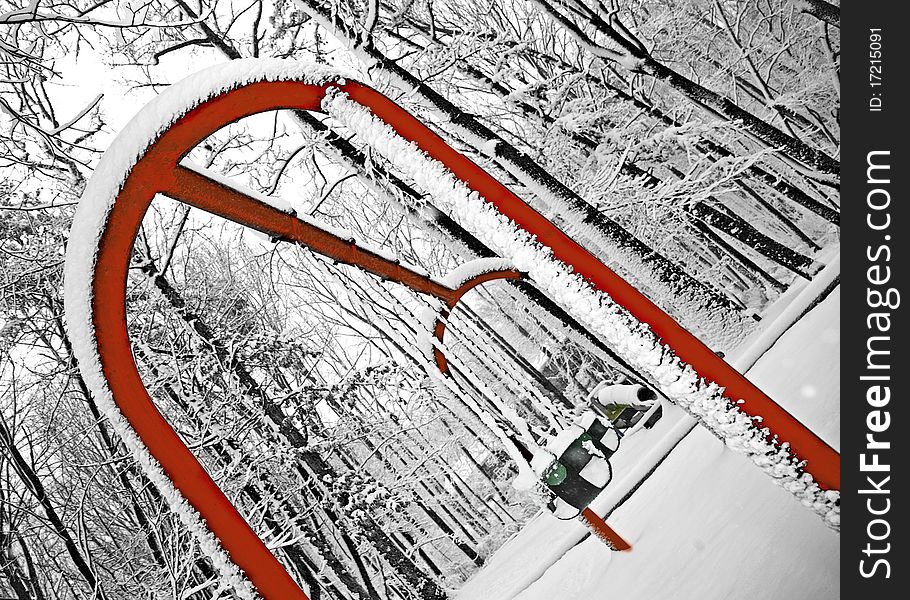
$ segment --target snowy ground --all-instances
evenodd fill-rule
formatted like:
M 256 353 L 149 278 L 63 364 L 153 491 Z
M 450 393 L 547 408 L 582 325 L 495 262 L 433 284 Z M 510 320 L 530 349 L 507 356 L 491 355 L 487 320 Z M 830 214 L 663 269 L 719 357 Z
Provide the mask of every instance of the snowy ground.
M 616 478 L 592 506 L 634 546 L 631 552 L 613 553 L 601 541 L 591 538 L 579 522 L 560 522 L 548 514 L 540 514 L 506 544 L 487 563 L 456 595 L 457 600 L 569 600 L 619 598 L 623 600 L 720 600 L 833 599 L 839 597 L 839 536 L 747 460 L 727 449 L 703 427 L 692 428 L 692 419 L 673 406 L 656 427 L 626 439 L 612 460 Z M 779 303 L 766 317 L 763 329 L 778 328 L 767 351 L 744 350 L 757 358 L 748 374 L 753 381 L 835 447 L 839 448 L 839 287 L 790 328 L 780 326 L 789 311 Z M 821 290 L 815 280 L 804 290 L 797 290 L 782 303 L 794 306 Z M 622 501 L 665 454 L 666 458 L 627 499 Z

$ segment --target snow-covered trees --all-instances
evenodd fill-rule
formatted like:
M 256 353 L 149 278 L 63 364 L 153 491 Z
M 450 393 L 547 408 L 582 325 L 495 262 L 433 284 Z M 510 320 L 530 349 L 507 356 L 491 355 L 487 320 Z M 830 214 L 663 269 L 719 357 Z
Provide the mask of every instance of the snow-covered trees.
M 112 430 L 79 374 L 62 318 L 61 267 L 73 208 L 112 134 L 160 89 L 203 66 L 246 57 L 291 57 L 343 68 L 390 95 L 638 286 L 717 350 L 733 350 L 754 325 L 753 315 L 797 279 L 812 277 L 821 266 L 817 251 L 837 241 L 837 8 L 825 2 L 759 1 L 436 0 L 80 2 L 0 0 L 0 211 L 0 303 L 0 478 L 0 594 L 21 598 L 218 597 L 229 596 L 211 563 Z M 463 580 L 536 509 L 507 484 L 516 473 L 514 440 L 531 446 L 566 423 L 579 400 L 601 379 L 656 383 L 610 333 L 526 282 L 495 283 L 473 292 L 449 319 L 446 341 L 453 377 L 433 384 L 419 346 L 425 302 L 405 290 L 257 237 L 160 198 L 139 233 L 127 300 L 136 361 L 157 403 L 266 542 L 313 598 L 440 598 Z M 282 197 L 302 214 L 345 229 L 441 277 L 466 260 L 503 253 L 416 177 L 364 144 L 339 118 L 284 112 L 249 119 L 213 136 L 196 149 L 191 160 L 264 194 Z M 742 426 L 736 414 L 713 414 L 718 429 Z

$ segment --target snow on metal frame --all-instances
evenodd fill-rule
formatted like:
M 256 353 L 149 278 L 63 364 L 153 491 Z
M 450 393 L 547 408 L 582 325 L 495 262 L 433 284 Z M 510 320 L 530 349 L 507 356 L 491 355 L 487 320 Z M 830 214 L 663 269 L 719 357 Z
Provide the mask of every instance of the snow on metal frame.
M 344 93 L 330 90 L 322 104 L 323 109 L 410 177 L 465 228 L 531 278 L 538 286 L 576 318 L 602 337 L 628 362 L 651 374 L 660 389 L 671 399 L 696 417 L 733 449 L 746 455 L 802 503 L 819 514 L 831 528 L 840 528 L 839 492 L 821 489 L 810 474 L 801 471 L 799 462 L 789 450 L 789 445 L 769 442 L 765 431 L 754 424 L 754 420 L 723 395 L 723 388 L 703 379 L 688 365 L 681 362 L 669 348 L 662 345 L 647 325 L 636 320 L 606 294 L 594 288 L 553 255 L 552 250 L 543 246 L 454 176 L 445 166 L 431 158 L 413 143 L 403 139 L 390 127 L 361 105 L 350 100 Z
M 210 558 L 221 575 L 222 585 L 234 588 L 239 596 L 246 599 L 259 597 L 252 584 L 231 560 L 202 518 L 177 489 L 117 406 L 110 386 L 104 375 L 93 319 L 94 304 L 93 287 L 104 234 L 114 210 L 114 203 L 120 195 L 132 170 L 163 134 L 194 109 L 210 100 L 253 83 L 286 81 L 321 86 L 329 82 L 344 86 L 346 74 L 337 70 L 303 65 L 297 62 L 280 60 L 247 60 L 234 62 L 202 72 L 172 86 L 143 109 L 123 130 L 102 158 L 84 194 L 73 223 L 65 269 L 65 305 L 69 331 L 80 367 L 101 408 L 151 481 L 159 488 L 171 508 L 199 541 L 201 550 Z M 186 161 L 181 161 L 183 167 L 286 213 L 290 212 L 288 206 L 243 187 Z M 302 219 L 332 235 L 355 241 L 344 232 Z M 402 264 L 383 250 L 356 245 L 381 256 L 387 261 Z M 490 270 L 471 265 L 470 272 L 486 273 Z
M 75 218 L 67 257 L 65 300 L 70 331 L 76 355 L 86 379 L 115 429 L 138 458 L 142 467 L 195 535 L 224 578 L 244 598 L 256 598 L 256 593 L 220 547 L 217 541 L 173 486 L 116 407 L 102 371 L 92 323 L 92 281 L 102 233 L 118 195 L 131 169 L 159 136 L 194 107 L 217 96 L 250 83 L 268 81 L 296 81 L 320 86 L 331 81 L 341 84 L 342 72 L 280 60 L 237 61 L 202 73 L 171 87 L 134 118 L 103 158 L 87 188 Z M 785 482 L 792 493 L 801 492 L 805 502 L 826 515 L 828 523 L 836 523 L 836 509 L 825 504 L 836 496 L 832 491 L 819 498 L 820 491 L 811 480 L 796 481 L 796 466 L 785 447 L 779 450 L 774 461 L 765 457 L 778 449 L 768 443 L 747 417 L 724 399 L 728 407 L 719 402 L 719 389 L 702 381 L 661 346 L 650 332 L 625 314 L 603 294 L 594 293 L 526 233 L 518 232 L 509 220 L 451 176 L 441 165 L 429 159 L 411 144 L 405 149 L 413 154 L 405 170 L 424 166 L 423 174 L 441 174 L 435 181 L 417 178 L 424 188 L 446 197 L 456 196 L 454 210 L 471 229 L 484 231 L 483 238 L 513 261 L 518 268 L 531 271 L 558 302 L 568 306 L 624 353 L 652 372 L 671 396 L 685 406 L 701 401 L 704 410 L 692 409 L 717 431 L 728 433 L 728 442 L 753 455 L 753 459 Z M 372 142 L 405 143 L 396 136 L 372 136 Z M 328 98 L 326 106 L 345 101 L 337 96 Z M 366 133 L 381 131 L 383 124 L 375 123 Z M 353 105 L 354 114 L 359 110 L 371 120 L 370 113 Z
M 343 80 L 348 74 L 337 70 L 285 60 L 258 59 L 236 61 L 192 75 L 171 86 L 147 105 L 127 125 L 101 159 L 83 194 L 75 215 L 69 239 L 65 264 L 64 302 L 69 334 L 80 369 L 96 400 L 113 427 L 149 478 L 161 492 L 170 507 L 198 540 L 201 548 L 222 576 L 222 581 L 234 589 L 242 599 L 251 600 L 259 597 L 244 574 L 234 565 L 196 511 L 189 505 L 145 447 L 117 407 L 102 371 L 92 323 L 92 281 L 101 236 L 114 203 L 131 169 L 160 134 L 202 102 L 251 82 L 264 81 L 301 81 L 320 85 L 330 81 Z

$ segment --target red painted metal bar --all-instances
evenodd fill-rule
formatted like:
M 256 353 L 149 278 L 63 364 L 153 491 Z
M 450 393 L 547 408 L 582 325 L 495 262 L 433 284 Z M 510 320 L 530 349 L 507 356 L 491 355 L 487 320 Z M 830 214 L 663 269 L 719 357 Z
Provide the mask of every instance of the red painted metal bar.
M 599 515 L 590 508 L 585 508 L 580 515 L 581 519 L 588 525 L 593 532 L 614 550 L 619 551 L 628 551 L 632 549 L 631 545 L 611 528 Z
M 257 230 L 275 239 L 300 245 L 344 264 L 353 265 L 378 276 L 404 285 L 419 293 L 435 297 L 444 303 L 445 309 L 436 322 L 433 335 L 442 343 L 445 331 L 445 318 L 465 294 L 476 286 L 497 279 L 518 279 L 523 275 L 515 270 L 496 270 L 473 277 L 456 289 L 452 289 L 397 262 L 392 261 L 339 236 L 298 218 L 293 214 L 283 212 L 223 182 L 214 180 L 197 171 L 178 164 L 174 168 L 173 178 L 162 182 L 161 193 L 188 205 Z M 435 362 L 442 373 L 448 373 L 447 361 L 440 349 L 434 349 Z
M 471 281 L 453 291 L 415 272 L 238 191 L 179 165 L 179 161 L 197 144 L 222 127 L 247 116 L 275 109 L 317 110 L 329 86 L 342 89 L 451 170 L 506 215 L 554 251 L 555 255 L 647 324 L 687 362 L 703 376 L 725 386 L 730 397 L 747 401 L 742 406 L 748 413 L 764 417 L 763 424 L 789 443 L 798 456 L 809 461 L 807 468 L 824 487 L 839 487 L 838 455 L 641 294 L 502 185 L 386 97 L 357 82 L 319 86 L 295 82 L 254 82 L 202 103 L 161 134 L 132 169 L 112 209 L 101 237 L 92 286 L 92 316 L 101 366 L 116 405 L 184 497 L 196 509 L 238 567 L 245 572 L 264 599 L 306 600 L 303 592 L 241 516 L 159 412 L 145 389 L 132 356 L 126 321 L 126 279 L 132 248 L 143 218 L 156 193 L 163 193 L 278 238 L 294 241 L 341 262 L 352 264 L 441 299 L 450 309 L 467 290 L 486 279 L 518 276 L 512 271 L 497 272 Z M 437 336 L 441 336 L 445 325 L 437 322 Z
M 598 259 L 473 162 L 453 149 L 441 138 L 391 100 L 371 88 L 355 82 L 340 86 L 355 101 L 369 108 L 378 117 L 390 125 L 403 137 L 415 143 L 429 155 L 447 166 L 455 175 L 519 226 L 535 236 L 538 241 L 552 250 L 555 256 L 627 310 L 638 320 L 648 324 L 657 336 L 701 376 L 725 388 L 725 395 L 733 401 L 743 401 L 738 407 L 749 415 L 762 417 L 761 426 L 767 428 L 782 441 L 787 441 L 795 455 L 807 462 L 805 468 L 824 489 L 840 489 L 840 457 L 838 453 L 671 317 Z
M 295 243 L 309 248 L 338 262 L 359 267 L 382 278 L 396 281 L 409 287 L 418 292 L 436 297 L 448 304 L 456 302 L 459 295 L 453 290 L 405 266 L 356 245 L 353 240 L 342 238 L 313 224 L 304 221 L 291 214 L 280 211 L 224 183 L 216 181 L 178 164 L 174 169 L 173 177 L 160 192 L 176 200 L 262 232 L 276 239 Z
M 247 116 L 279 108 L 318 110 L 325 88 L 292 82 L 253 84 L 200 105 L 162 134 L 132 169 L 112 209 L 101 237 L 92 285 L 92 317 L 101 366 L 116 405 L 176 487 L 199 514 L 235 564 L 248 576 L 261 596 L 269 600 L 307 600 L 305 594 L 246 522 L 155 406 L 142 381 L 131 350 L 126 321 L 126 277 L 132 248 L 143 218 L 157 192 L 280 239 L 299 244 L 340 262 L 353 265 L 441 300 L 450 310 L 469 289 L 491 279 L 520 277 L 516 271 L 499 271 L 474 278 L 455 290 L 345 239 L 295 217 L 235 188 L 179 164 L 180 159 L 205 138 L 226 125 Z M 445 328 L 442 319 L 437 321 L 437 337 L 441 340 Z M 440 369 L 446 371 L 445 358 L 437 352 L 436 359 Z

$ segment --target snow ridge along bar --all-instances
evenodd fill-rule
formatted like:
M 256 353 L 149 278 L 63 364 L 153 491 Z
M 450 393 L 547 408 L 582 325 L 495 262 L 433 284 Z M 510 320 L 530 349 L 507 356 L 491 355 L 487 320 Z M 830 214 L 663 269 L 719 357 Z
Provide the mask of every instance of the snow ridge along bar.
M 644 323 L 700 375 L 726 388 L 726 394 L 747 414 L 763 417 L 762 425 L 787 443 L 822 487 L 839 490 L 839 455 L 815 435 L 649 300 L 535 210 L 387 97 L 359 82 L 325 78 L 323 84 L 292 80 L 226 84 L 215 97 L 199 99 L 189 111 L 151 139 L 123 180 L 115 200 L 103 213 L 86 215 L 83 227 L 100 227 L 95 256 L 67 256 L 67 275 L 82 274 L 87 261 L 91 261 L 86 299 L 67 285 L 67 316 L 82 370 L 96 395 L 111 397 L 124 418 L 185 500 L 197 511 L 229 556 L 266 600 L 308 598 L 218 487 L 155 406 L 142 381 L 133 358 L 127 328 L 125 298 L 131 252 L 142 221 L 155 195 L 160 193 L 283 240 L 295 242 L 343 263 L 350 264 L 441 299 L 450 309 L 469 288 L 491 279 L 519 277 L 517 271 L 499 271 L 478 276 L 455 290 L 277 208 L 241 190 L 180 164 L 181 159 L 213 132 L 245 117 L 272 110 L 291 109 L 321 112 L 321 102 L 330 88 L 339 89 L 444 165 L 473 190 L 553 251 L 554 255 Z M 90 323 L 80 323 L 87 301 Z M 445 371 L 444 359 L 436 351 L 437 364 Z M 443 328 L 437 320 L 436 335 L 441 338 Z M 83 338 L 91 347 L 81 351 Z M 280 77 L 262 75 L 262 80 Z
M 375 116 L 389 124 L 401 137 L 414 143 L 431 157 L 442 163 L 458 178 L 520 227 L 535 236 L 538 242 L 552 250 L 555 257 L 570 266 L 579 275 L 604 292 L 641 322 L 648 324 L 653 332 L 685 363 L 689 365 L 701 376 L 725 388 L 725 396 L 735 402 L 740 401 L 739 408 L 748 415 L 762 417 L 761 426 L 769 429 L 771 435 L 789 443 L 793 454 L 807 462 L 805 468 L 823 488 L 836 490 L 840 489 L 840 457 L 838 453 L 655 304 L 546 218 L 518 197 L 471 160 L 455 150 L 423 124 L 391 100 L 375 90 L 357 82 L 349 82 L 338 87 L 352 100 L 370 109 Z

